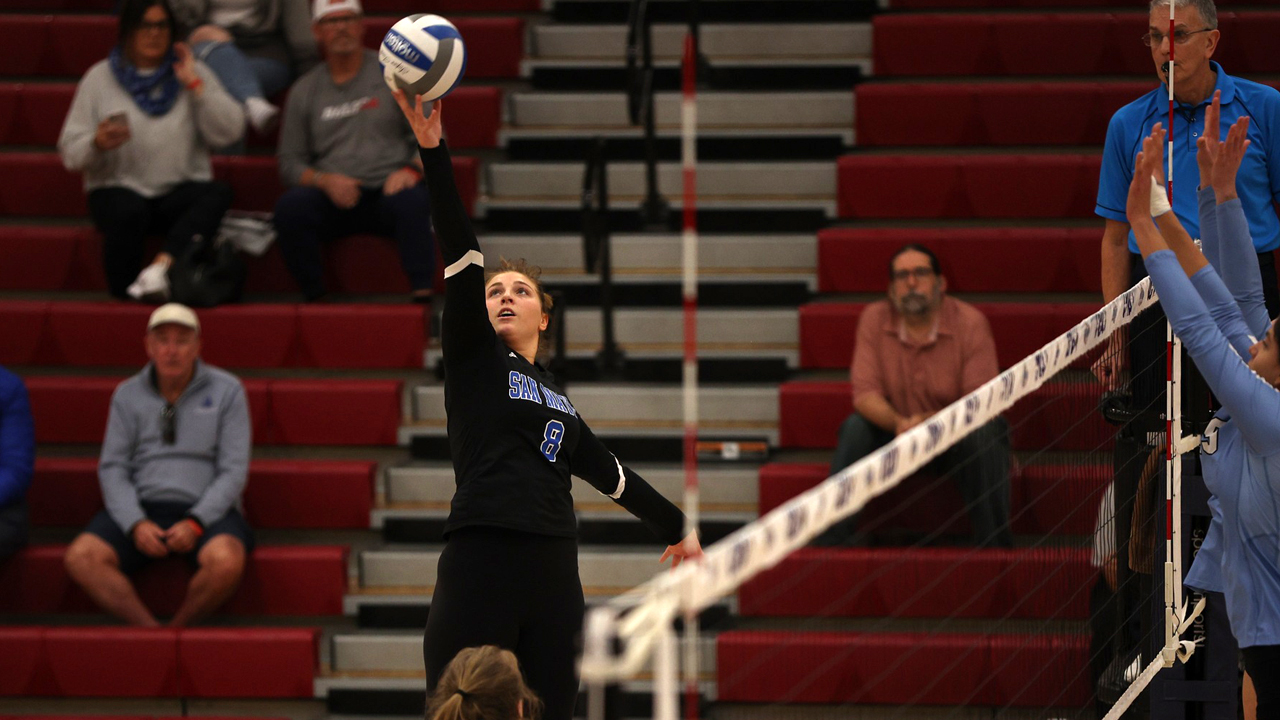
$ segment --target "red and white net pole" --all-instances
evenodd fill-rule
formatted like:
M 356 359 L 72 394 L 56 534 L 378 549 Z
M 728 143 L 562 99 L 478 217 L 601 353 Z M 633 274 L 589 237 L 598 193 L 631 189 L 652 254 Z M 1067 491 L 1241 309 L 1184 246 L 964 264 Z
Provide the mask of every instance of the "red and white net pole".
M 682 253 L 683 279 L 683 327 L 684 472 L 685 476 L 684 509 L 687 518 L 686 537 L 697 530 L 699 523 L 699 487 L 697 469 L 698 412 L 697 317 L 698 240 L 696 217 L 696 129 L 697 125 L 696 98 L 697 51 L 695 37 L 690 31 L 685 38 L 683 58 L 683 80 L 681 109 L 682 127 L 683 209 Z M 696 612 L 687 612 L 684 617 L 685 639 L 683 666 L 686 698 L 686 717 L 690 720 L 698 720 L 698 630 Z

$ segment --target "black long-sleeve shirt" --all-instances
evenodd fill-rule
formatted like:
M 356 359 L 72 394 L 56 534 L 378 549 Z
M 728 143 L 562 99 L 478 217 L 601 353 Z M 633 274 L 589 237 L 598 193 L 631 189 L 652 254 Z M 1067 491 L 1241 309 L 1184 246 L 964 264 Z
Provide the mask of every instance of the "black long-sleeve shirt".
M 683 538 L 684 514 L 636 473 L 620 464 L 596 437 L 555 382 L 553 375 L 508 347 L 495 333 L 488 315 L 484 292 L 484 259 L 455 185 L 448 151 L 443 141 L 438 148 L 420 150 L 432 202 L 433 222 L 446 266 L 446 299 L 441 330 L 448 434 L 457 487 L 445 533 L 467 526 L 493 526 L 546 535 L 577 537 L 570 478 L 576 474 L 639 518 L 665 543 L 676 544 Z

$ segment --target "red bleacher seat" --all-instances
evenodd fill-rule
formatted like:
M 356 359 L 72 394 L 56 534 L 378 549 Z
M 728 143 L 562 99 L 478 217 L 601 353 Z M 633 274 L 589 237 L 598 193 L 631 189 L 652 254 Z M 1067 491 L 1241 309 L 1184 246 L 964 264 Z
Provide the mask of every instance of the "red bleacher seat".
M 42 216 L 73 217 L 87 216 L 87 208 L 81 175 L 67 171 L 62 165 L 60 159 L 55 153 L 0 153 L 0 205 L 0 214 L 19 217 Z
M 1100 228 L 835 228 L 825 228 L 818 233 L 818 282 L 821 293 L 884 293 L 888 286 L 888 267 L 893 254 L 905 243 L 925 244 L 938 256 L 950 292 L 1036 292 L 1041 293 L 1100 292 Z
M 745 616 L 947 618 L 1050 618 L 1083 620 L 1089 616 L 1088 592 L 1096 571 L 1091 565 L 1089 548 L 1050 547 L 1029 549 L 919 548 L 802 548 L 745 583 L 738 592 L 739 613 Z M 971 591 L 958 598 L 954 588 L 961 583 Z
M 1102 145 L 1111 115 L 1122 106 L 1151 90 L 1157 84 L 1152 81 L 1098 82 L 976 83 L 868 83 L 857 87 L 856 134 L 859 146 L 1083 145 Z M 946 117 L 948 122 L 937 122 L 938 117 Z
M 502 121 L 502 90 L 496 87 L 457 87 L 447 97 L 448 111 L 444 117 L 445 130 L 450 149 L 493 148 L 498 146 L 498 134 Z
M 34 301 L 14 300 L 5 302 L 0 309 L 0 336 L 5 338 L 4 344 L 0 346 L 0 364 L 15 365 L 33 365 L 41 354 L 42 344 L 47 333 L 46 328 L 50 303 L 46 301 Z
M 0 673 L 0 695 L 123 698 L 313 698 L 313 679 L 318 666 L 318 628 L 253 628 L 145 629 L 118 627 L 34 627 L 0 628 L 0 643 L 7 651 L 0 654 L 0 668 L 16 671 Z
M 308 616 L 341 615 L 343 596 L 347 588 L 347 547 L 307 545 L 303 546 L 261 546 L 253 551 L 239 588 L 221 612 L 238 615 L 267 615 Z M 20 551 L 0 566 L 0 612 L 12 614 L 51 613 L 98 613 L 99 609 L 68 576 L 64 568 L 65 545 L 35 545 Z M 152 564 L 133 577 L 139 595 L 152 611 L 161 615 L 170 615 L 180 606 L 192 573 L 190 566 L 183 560 L 174 559 Z
M 255 444 L 272 444 L 394 445 L 401 417 L 401 382 L 384 380 L 277 380 L 243 379 L 248 398 Z M 35 376 L 26 378 L 39 443 L 68 443 L 99 444 L 104 433 L 111 395 L 121 378 Z
M 245 511 L 250 525 L 255 528 L 368 528 L 377 464 L 364 461 L 332 461 L 256 460 L 251 463 L 244 499 Z M 83 527 L 102 506 L 96 457 L 42 457 L 37 459 L 33 481 L 27 497 L 31 523 L 38 527 Z
M 904 704 L 1083 707 L 1093 696 L 1088 687 L 1088 635 L 959 634 L 748 631 L 727 631 L 717 636 L 717 697 L 723 702 Z
M 274 381 L 271 388 L 271 409 L 270 438 L 273 443 L 295 445 L 395 445 L 401 420 L 401 381 L 387 380 Z
M 319 668 L 319 649 L 320 631 L 314 628 L 193 628 L 182 631 L 178 639 L 178 651 L 182 690 L 187 696 L 201 698 L 234 697 L 271 698 L 310 698 L 314 696 L 314 677 Z
M 877 76 L 1080 75 L 1155 75 L 1150 51 L 1138 41 L 1148 22 L 1146 13 L 1125 12 L 1117 13 L 1087 12 L 1083 13 L 879 14 L 873 19 L 874 61 Z M 1280 69 L 1280 60 L 1268 50 L 1266 38 L 1274 37 L 1280 29 L 1280 11 L 1247 10 L 1236 13 L 1222 11 L 1217 15 L 1224 40 L 1213 57 L 1234 75 L 1272 73 Z M 948 47 L 948 53 L 931 52 L 936 47 Z
M 5 257 L 5 262 L 0 264 L 0 290 L 65 290 L 76 289 L 99 290 L 106 289 L 100 260 L 88 273 L 82 262 L 82 244 L 90 240 L 95 244 L 99 242 L 93 230 L 87 227 L 37 226 L 31 227 L 10 226 L 0 228 L 0 257 Z
M 91 12 L 111 12 L 118 4 L 117 0 L 0 0 L 0 11 L 27 10 L 38 10 L 47 12 L 60 11 Z
M 424 362 L 423 353 L 426 343 L 424 332 L 424 309 L 422 305 L 304 305 L 297 308 L 297 329 L 303 363 L 309 366 L 328 368 L 421 368 Z
M 985 315 L 991 326 L 1001 367 L 1009 367 L 1037 350 L 1098 310 L 1099 303 L 977 303 L 976 307 Z M 848 368 L 854 350 L 857 324 L 865 305 L 854 303 L 812 303 L 799 308 L 800 366 L 807 368 Z
M 43 632 L 44 655 L 52 671 L 58 696 L 83 697 L 173 697 L 179 695 L 178 664 L 178 630 L 167 628 L 93 627 L 48 627 Z
M 1013 449 L 1101 450 L 1109 447 L 1115 434 L 1096 409 L 1101 390 L 1096 383 L 1081 382 L 1077 383 L 1050 382 L 1017 403 L 1004 414 L 1011 428 L 1011 441 Z M 849 384 L 845 382 L 793 382 L 782 383 L 779 389 L 779 430 L 780 446 L 788 448 L 834 448 L 839 427 L 852 411 L 852 398 Z
M 1110 467 L 1104 464 L 1061 465 L 1055 464 L 1024 466 L 1013 462 L 1010 480 L 1010 520 L 1014 533 L 1021 534 L 1084 535 L 1092 533 L 1101 494 L 1113 476 Z M 925 471 L 904 479 L 900 484 L 870 501 L 862 512 L 858 524 L 860 531 L 873 535 L 889 532 L 928 535 L 936 532 L 950 536 L 968 536 L 970 530 L 964 504 L 953 482 Z M 763 515 L 820 483 L 828 477 L 829 468 L 827 463 L 769 463 L 760 468 L 758 484 L 758 512 Z
M 470 13 L 524 12 L 539 12 L 542 8 L 541 0 L 365 0 L 362 4 L 365 12 L 392 14 L 465 12 Z
M 25 217 L 37 216 L 88 217 L 81 176 L 65 169 L 56 153 L 4 153 L 0 157 L 0 199 L 0 214 Z M 271 211 L 282 190 L 274 157 L 250 156 L 215 156 L 212 162 L 215 176 L 231 185 L 234 193 L 233 207 L 237 209 Z M 455 181 L 468 212 L 472 212 L 478 186 L 478 161 L 472 157 L 459 156 L 453 158 Z
M 56 144 L 74 92 L 74 85 L 69 83 L 0 83 L 0 144 L 13 145 L 37 145 L 52 146 Z
M 116 41 L 117 20 L 111 15 L 40 15 L 2 14 L 0 18 L 0 65 L 9 76 L 47 76 L 77 78 L 95 63 L 105 58 Z M 519 76 L 519 64 L 524 54 L 524 20 L 517 17 L 454 17 L 453 21 L 466 41 L 468 52 L 467 76 L 471 78 L 515 78 Z M 366 17 L 364 45 L 375 48 L 392 24 L 400 18 L 393 16 Z
M 1099 155 L 934 155 L 914 156 L 858 154 L 838 158 L 838 201 L 840 217 L 852 218 L 1093 218 L 1100 165 Z
M 0 655 L 0 696 L 35 695 L 51 694 L 53 686 L 51 676 L 44 658 L 43 629 L 36 627 L 0 627 L 0 646 L 5 650 Z
M 348 368 L 422 368 L 425 341 L 425 309 L 420 305 L 324 305 L 248 304 L 198 310 L 202 322 L 203 358 L 212 364 L 234 368 L 333 367 Z M 0 306 L 0 329 L 12 327 L 14 342 L 0 349 L 0 363 L 15 365 L 57 365 L 114 367 L 142 366 L 147 359 L 141 338 L 152 307 L 128 303 L 17 301 Z
M 7 261 L 0 265 L 0 290 L 105 291 L 101 257 L 101 238 L 93 228 L 87 226 L 0 226 L 0 256 Z M 397 249 L 392 239 L 359 234 L 326 245 L 325 260 L 327 285 L 333 292 L 347 294 L 408 294 L 410 289 L 402 270 Z M 246 290 L 250 293 L 270 293 L 297 294 L 299 290 L 286 269 L 278 248 L 274 245 L 261 257 L 246 256 L 248 271 Z
M 368 528 L 373 501 L 377 467 L 376 462 L 358 461 L 318 461 L 256 460 L 250 464 L 250 478 L 244 497 L 247 519 L 254 528 L 304 528 L 361 529 Z

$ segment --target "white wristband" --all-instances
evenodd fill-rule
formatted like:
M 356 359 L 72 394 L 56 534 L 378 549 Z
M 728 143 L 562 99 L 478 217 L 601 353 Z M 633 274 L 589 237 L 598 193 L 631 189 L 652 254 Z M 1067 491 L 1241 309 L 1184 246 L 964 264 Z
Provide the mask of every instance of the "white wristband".
M 1168 198 L 1164 184 L 1153 175 L 1150 193 L 1150 210 L 1152 217 L 1158 217 L 1170 211 L 1171 207 Z

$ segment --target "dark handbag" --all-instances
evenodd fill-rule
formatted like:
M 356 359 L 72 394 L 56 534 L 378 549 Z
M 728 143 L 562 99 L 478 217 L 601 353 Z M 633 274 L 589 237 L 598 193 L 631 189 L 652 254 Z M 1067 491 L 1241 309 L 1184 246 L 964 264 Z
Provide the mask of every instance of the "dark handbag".
M 245 264 L 233 245 L 229 242 L 213 243 L 197 235 L 185 252 L 173 262 L 168 272 L 171 300 L 192 307 L 206 308 L 239 301 L 243 294 L 246 272 Z

